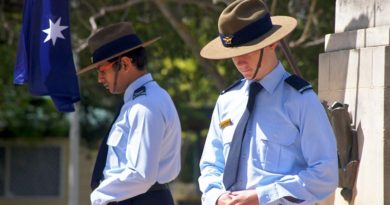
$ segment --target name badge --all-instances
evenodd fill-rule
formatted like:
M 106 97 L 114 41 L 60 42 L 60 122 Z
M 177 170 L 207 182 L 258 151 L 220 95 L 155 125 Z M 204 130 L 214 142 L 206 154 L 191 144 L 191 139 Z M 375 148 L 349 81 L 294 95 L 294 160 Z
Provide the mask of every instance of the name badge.
M 229 118 L 225 120 L 224 120 L 219 123 L 220 128 L 222 129 L 228 126 L 232 125 L 232 122 L 230 118 Z

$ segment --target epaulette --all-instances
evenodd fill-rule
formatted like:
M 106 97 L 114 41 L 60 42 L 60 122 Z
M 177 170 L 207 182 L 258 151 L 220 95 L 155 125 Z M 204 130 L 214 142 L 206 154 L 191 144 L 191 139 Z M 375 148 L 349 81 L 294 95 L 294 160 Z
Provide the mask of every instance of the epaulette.
M 240 84 L 241 83 L 243 79 L 241 79 L 234 82 L 234 83 L 225 89 L 220 93 L 222 95 L 229 91 L 233 88 Z
M 134 91 L 133 96 L 133 100 L 138 97 L 142 95 L 146 95 L 146 90 L 145 86 L 142 86 L 138 88 Z
M 285 79 L 285 82 L 297 90 L 298 92 L 303 93 L 304 91 L 312 89 L 312 87 L 308 82 L 296 75 L 292 75 Z

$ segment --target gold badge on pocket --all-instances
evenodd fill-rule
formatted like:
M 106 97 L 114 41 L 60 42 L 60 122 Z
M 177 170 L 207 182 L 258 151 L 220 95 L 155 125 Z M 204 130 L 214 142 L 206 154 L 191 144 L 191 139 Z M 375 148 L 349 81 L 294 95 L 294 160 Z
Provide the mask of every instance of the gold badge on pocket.
M 230 118 L 229 118 L 225 120 L 224 120 L 219 123 L 220 128 L 222 129 L 230 125 L 232 125 L 232 122 Z

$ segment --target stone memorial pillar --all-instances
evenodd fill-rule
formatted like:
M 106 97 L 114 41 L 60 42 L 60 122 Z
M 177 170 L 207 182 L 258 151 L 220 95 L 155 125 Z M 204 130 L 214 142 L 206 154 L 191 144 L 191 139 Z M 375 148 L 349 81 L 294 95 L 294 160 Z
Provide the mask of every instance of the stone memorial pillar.
M 325 52 L 319 55 L 319 83 L 318 90 L 320 98 L 331 104 L 336 101 L 347 104 L 352 120 L 352 126 L 357 132 L 359 165 L 351 203 L 343 199 L 339 188 L 331 198 L 320 204 L 331 204 L 342 205 L 346 204 L 363 205 L 390 205 L 390 83 L 390 0 L 336 0 L 335 33 L 326 35 L 325 40 Z

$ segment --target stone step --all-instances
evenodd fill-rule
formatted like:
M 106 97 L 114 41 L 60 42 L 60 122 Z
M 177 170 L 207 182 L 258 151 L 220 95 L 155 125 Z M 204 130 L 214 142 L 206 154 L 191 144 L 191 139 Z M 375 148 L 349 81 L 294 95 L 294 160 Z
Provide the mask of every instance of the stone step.
M 348 31 L 340 33 L 330 34 L 325 35 L 325 52 L 328 52 L 342 50 L 357 49 L 367 47 L 385 46 L 390 44 L 390 26 L 379 26 L 381 27 L 376 27 L 364 29 L 360 29 L 352 31 Z

